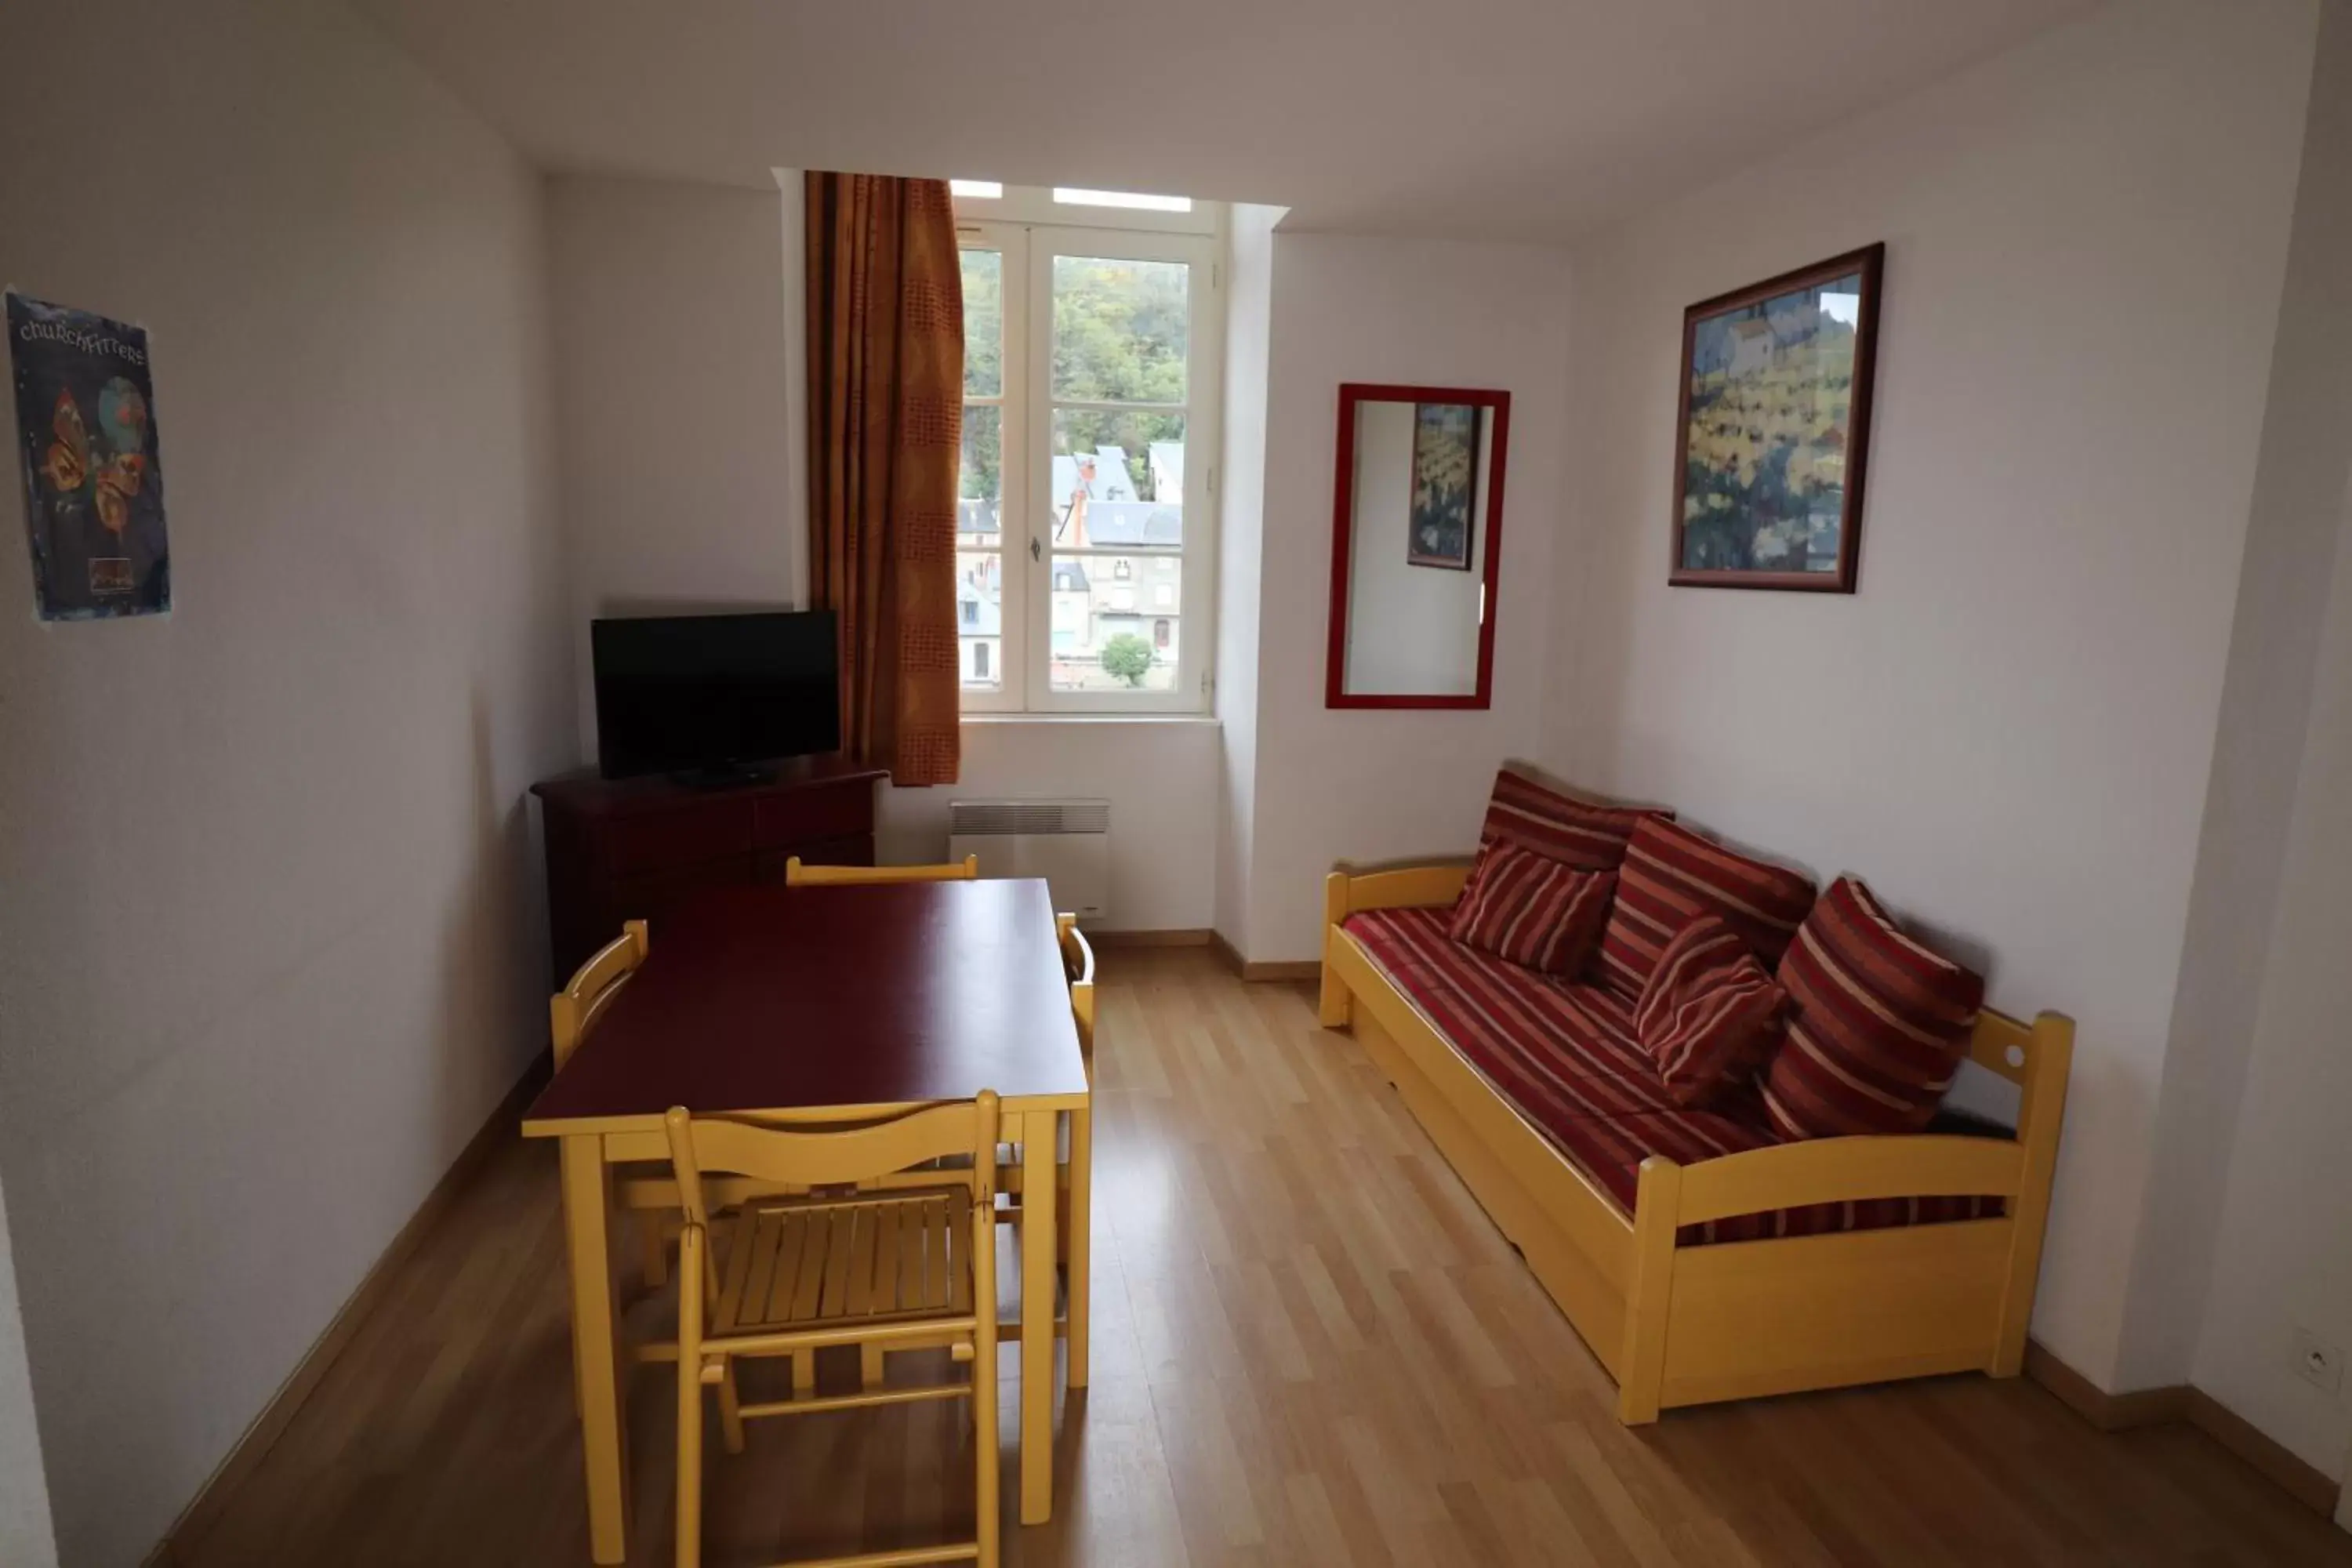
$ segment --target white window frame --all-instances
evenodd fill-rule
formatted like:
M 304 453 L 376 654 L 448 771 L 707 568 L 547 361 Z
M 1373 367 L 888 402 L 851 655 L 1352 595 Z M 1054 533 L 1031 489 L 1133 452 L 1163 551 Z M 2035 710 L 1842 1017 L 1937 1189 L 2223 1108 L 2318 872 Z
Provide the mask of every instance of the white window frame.
M 1220 500 L 1215 458 L 1221 450 L 1223 312 L 1222 207 L 1199 202 L 1188 215 L 1052 205 L 1050 192 L 1009 186 L 1003 199 L 958 199 L 959 237 L 965 247 L 995 250 L 1003 257 L 1003 376 L 1001 398 L 966 401 L 1002 408 L 998 545 L 1002 552 L 998 689 L 962 690 L 965 714 L 1198 714 L 1209 707 L 1214 644 L 1215 552 Z M 1055 691 L 1050 679 L 1053 542 L 1046 524 L 1041 475 L 1051 470 L 1046 447 L 1055 402 L 1050 384 L 1052 259 L 1056 254 L 1183 262 L 1190 268 L 1185 442 L 1184 543 L 1179 564 L 1178 661 L 1171 690 Z M 966 215 L 980 210 L 1085 216 L 1082 222 L 973 221 Z M 1130 547 L 1092 547 L 1059 554 L 1104 558 L 1138 553 Z

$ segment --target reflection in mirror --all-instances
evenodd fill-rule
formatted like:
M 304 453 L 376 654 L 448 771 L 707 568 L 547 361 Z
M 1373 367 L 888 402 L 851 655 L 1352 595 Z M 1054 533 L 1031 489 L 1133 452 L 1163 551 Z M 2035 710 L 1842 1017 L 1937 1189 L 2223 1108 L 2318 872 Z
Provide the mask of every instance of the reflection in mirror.
M 1341 388 L 1332 635 L 1326 704 L 1334 707 L 1486 707 L 1489 699 L 1493 614 L 1507 393 L 1350 384 Z

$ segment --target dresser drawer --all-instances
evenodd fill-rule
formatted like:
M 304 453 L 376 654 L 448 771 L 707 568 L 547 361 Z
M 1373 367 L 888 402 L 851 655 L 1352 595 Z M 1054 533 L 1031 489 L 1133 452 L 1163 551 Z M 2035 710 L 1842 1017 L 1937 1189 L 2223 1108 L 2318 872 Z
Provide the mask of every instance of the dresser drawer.
M 619 921 L 632 919 L 656 920 L 683 900 L 711 889 L 748 885 L 758 879 L 754 862 L 750 856 L 740 856 L 682 868 L 668 868 L 619 879 L 613 884 L 611 896 L 617 918 L 612 922 L 617 933 Z
M 763 798 L 755 802 L 755 839 L 758 848 L 793 850 L 802 845 L 868 834 L 872 831 L 874 785 L 870 781 L 861 779 Z
M 623 877 L 732 856 L 747 856 L 752 848 L 754 802 L 739 799 L 630 816 L 615 822 L 607 839 L 608 874 Z

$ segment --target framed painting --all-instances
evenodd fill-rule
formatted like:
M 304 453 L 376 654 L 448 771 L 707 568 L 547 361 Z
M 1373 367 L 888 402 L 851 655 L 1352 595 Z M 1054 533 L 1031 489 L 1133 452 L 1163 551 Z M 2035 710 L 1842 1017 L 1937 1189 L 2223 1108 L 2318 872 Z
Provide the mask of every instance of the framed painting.
M 1691 306 L 1685 312 L 1682 344 L 1671 584 L 1853 593 L 1856 585 L 1884 247 L 1881 243 Z
M 1478 406 L 1473 404 L 1421 402 L 1414 405 L 1407 564 L 1469 572 L 1472 566 L 1478 439 Z

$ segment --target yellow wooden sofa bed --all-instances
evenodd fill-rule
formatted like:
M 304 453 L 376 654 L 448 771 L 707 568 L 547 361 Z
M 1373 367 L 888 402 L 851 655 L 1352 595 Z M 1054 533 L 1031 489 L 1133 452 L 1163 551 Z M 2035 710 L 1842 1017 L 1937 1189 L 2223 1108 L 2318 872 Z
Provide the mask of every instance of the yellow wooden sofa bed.
M 1768 1147 L 1685 1165 L 1654 1155 L 1640 1166 L 1635 1212 L 1629 1216 L 1459 1054 L 1342 927 L 1349 916 L 1368 910 L 1451 905 L 1468 868 L 1453 864 L 1328 876 L 1319 1020 L 1328 1027 L 1349 1027 L 1619 1385 L 1619 1418 L 1629 1425 L 1653 1422 L 1665 1407 L 1969 1370 L 2006 1378 L 2021 1371 L 2045 1224 L 2073 1041 L 2072 1020 L 2045 1011 L 2031 1026 L 1985 1008 L 1969 1047 L 1972 1059 L 2022 1089 L 2021 1117 L 2012 1140 L 1927 1134 L 1824 1139 Z M 2004 1198 L 2003 1216 L 1832 1234 L 1677 1246 L 1680 1226 L 1846 1199 L 1982 1194 Z

